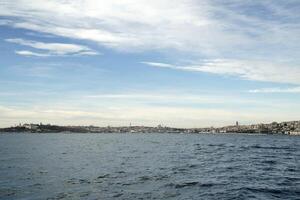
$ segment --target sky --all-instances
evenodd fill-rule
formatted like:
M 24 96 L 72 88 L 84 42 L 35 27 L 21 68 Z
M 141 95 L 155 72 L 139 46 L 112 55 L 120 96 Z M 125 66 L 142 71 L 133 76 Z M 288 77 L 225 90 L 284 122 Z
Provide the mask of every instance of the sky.
M 265 123 L 279 121 L 300 120 L 300 0 L 162 0 L 113 0 L 109 1 L 99 0 L 0 0 L 0 128 L 21 123 L 48 123 L 62 125 L 79 125 L 116 126 L 133 125 L 185 127 L 202 127 L 232 125 L 237 121 L 241 124 Z

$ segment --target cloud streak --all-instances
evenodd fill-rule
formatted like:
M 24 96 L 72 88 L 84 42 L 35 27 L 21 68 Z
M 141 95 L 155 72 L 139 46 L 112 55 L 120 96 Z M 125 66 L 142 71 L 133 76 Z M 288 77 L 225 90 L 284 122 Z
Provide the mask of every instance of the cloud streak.
M 250 93 L 300 93 L 300 87 L 293 87 L 291 88 L 265 88 L 259 89 L 249 90 Z
M 258 81 L 285 83 L 300 84 L 300 68 L 296 65 L 294 65 L 288 62 L 273 62 L 246 60 L 244 60 L 214 59 L 216 60 L 204 60 L 193 64 L 187 65 L 174 65 L 165 63 L 153 62 L 140 62 L 143 64 L 154 67 L 163 68 L 167 68 L 177 70 L 189 71 L 196 72 L 203 72 L 222 75 L 229 76 L 236 76 L 242 79 Z
M 34 52 L 26 50 L 20 51 L 16 51 L 17 54 L 27 56 L 34 56 L 45 57 L 53 55 L 58 55 L 56 56 L 63 55 L 97 55 L 98 53 L 88 47 L 80 45 L 75 44 L 57 43 L 47 43 L 28 40 L 26 40 L 19 38 L 12 38 L 10 39 L 5 39 L 6 43 L 7 42 L 18 44 L 24 46 L 30 47 L 39 50 L 41 50 L 47 53 L 42 53 Z
M 38 53 L 30 51 L 24 50 L 20 50 L 22 51 L 15 51 L 16 54 L 23 56 L 31 56 L 42 57 L 46 57 L 51 56 L 51 54 L 43 53 Z

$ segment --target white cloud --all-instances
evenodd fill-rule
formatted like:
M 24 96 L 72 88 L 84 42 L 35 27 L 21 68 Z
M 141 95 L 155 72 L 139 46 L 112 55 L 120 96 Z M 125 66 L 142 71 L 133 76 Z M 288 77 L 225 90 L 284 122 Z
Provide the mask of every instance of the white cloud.
M 125 51 L 158 50 L 171 55 L 175 64 L 188 57 L 197 61 L 203 58 L 207 60 L 185 65 L 175 65 L 151 62 L 145 63 L 153 66 L 171 68 L 179 70 L 195 71 L 234 76 L 249 80 L 300 84 L 300 65 L 299 61 L 300 53 L 299 39 L 300 31 L 300 17 L 297 5 L 299 1 L 274 1 L 270 0 L 260 1 L 229 0 L 225 2 L 217 0 L 154 0 L 150 1 L 144 0 L 124 0 L 120 1 L 90 0 L 49 0 L 45 1 L 39 0 L 1 0 L 0 5 L 0 15 L 8 19 L 0 23 L 0 25 L 10 26 L 74 39 L 91 41 L 112 49 Z M 47 52 L 18 51 L 19 54 L 41 56 L 52 54 L 58 55 L 79 53 L 91 55 L 96 53 L 84 46 L 75 46 L 71 44 L 43 43 L 14 39 L 15 41 Z
M 277 82 L 282 83 L 287 83 L 300 84 L 300 68 L 288 62 L 268 62 L 264 61 L 244 60 L 214 59 L 216 60 L 204 60 L 200 62 L 188 65 L 174 65 L 165 63 L 151 62 L 141 62 L 147 65 L 155 67 L 168 68 L 178 70 L 192 71 L 199 72 L 204 72 L 223 75 L 237 76 L 243 79 L 259 81 Z
M 265 88 L 259 89 L 249 90 L 250 93 L 300 93 L 300 87 L 293 87 L 291 88 Z
M 98 99 L 102 102 L 109 101 L 113 101 L 130 102 L 152 103 L 167 104 L 173 103 L 182 104 L 215 104 L 213 105 L 222 104 L 226 104 L 234 102 L 235 104 L 239 104 L 258 103 L 252 100 L 243 100 L 236 97 L 229 97 L 209 95 L 200 95 L 180 93 L 170 93 L 162 92 L 165 94 L 155 93 L 144 93 L 141 92 L 137 93 L 131 93 L 109 94 L 101 94 L 87 95 L 82 98 L 87 98 L 91 100 L 94 99 Z
M 176 68 L 176 66 L 169 64 L 165 63 L 153 62 L 142 62 L 140 63 L 144 64 L 157 67 L 168 68 Z
M 23 50 L 21 51 L 15 51 L 16 54 L 24 56 L 32 56 L 43 57 L 47 57 L 52 55 L 50 54 L 42 53 L 38 53 L 30 51 Z
M 95 41 L 109 47 L 125 49 L 130 47 L 141 48 L 182 47 L 184 44 L 185 36 L 181 39 L 182 35 L 180 32 L 189 26 L 196 28 L 210 24 L 209 19 L 205 18 L 204 4 L 200 7 L 192 2 L 170 1 L 163 2 L 159 1 L 136 1 L 128 0 L 119 2 L 115 1 L 110 2 L 104 1 L 64 1 L 54 0 L 45 2 L 36 0 L 30 1 L 23 0 L 17 2 L 3 1 L 0 11 L 0 15 L 18 17 L 22 19 L 12 24 L 13 26 L 62 36 Z M 198 11 L 201 11 L 201 15 L 197 15 Z M 202 10 L 195 9 L 197 7 Z M 185 32 L 189 32 L 187 28 Z
M 54 55 L 95 55 L 99 54 L 95 51 L 85 46 L 73 44 L 59 43 L 47 43 L 28 40 L 26 40 L 19 38 L 12 38 L 10 39 L 5 39 L 5 41 L 18 44 L 21 45 L 31 47 L 40 50 L 46 51 L 46 53 L 39 53 L 25 50 L 21 51 L 16 51 L 16 53 L 20 55 L 33 56 L 38 56 L 42 57 Z
M 298 23 L 293 23 L 298 15 L 296 10 L 287 10 L 284 3 L 270 2 L 256 2 L 231 0 L 227 4 L 217 1 L 204 0 L 200 1 L 194 0 L 154 0 L 150 1 L 142 0 L 125 0 L 121 1 L 89 0 L 82 1 L 78 0 L 48 0 L 47 2 L 39 0 L 17 0 L 13 1 L 3 0 L 0 7 L 0 16 L 11 17 L 15 19 L 10 25 L 16 27 L 67 37 L 95 41 L 102 45 L 117 49 L 132 51 L 143 49 L 175 49 L 179 51 L 185 51 L 213 55 L 228 54 L 228 52 L 240 53 L 258 49 L 264 53 L 268 52 L 265 47 L 275 46 L 298 47 L 296 43 L 300 28 Z M 252 15 L 242 11 L 255 7 L 255 5 L 262 6 L 270 11 L 265 16 Z M 280 20 L 267 20 L 268 15 L 272 15 L 276 19 L 291 19 L 287 24 Z

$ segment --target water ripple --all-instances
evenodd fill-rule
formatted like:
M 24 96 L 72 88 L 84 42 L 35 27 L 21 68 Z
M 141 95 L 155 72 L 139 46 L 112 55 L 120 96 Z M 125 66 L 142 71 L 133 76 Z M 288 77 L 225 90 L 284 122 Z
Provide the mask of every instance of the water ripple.
M 211 135 L 143 134 L 45 134 L 41 135 L 29 134 L 8 135 L 2 134 L 0 138 L 0 152 L 6 152 L 0 155 L 0 199 L 10 200 L 17 199 L 105 199 L 196 199 L 300 199 L 300 137 L 277 136 L 269 135 L 260 136 L 248 135 Z

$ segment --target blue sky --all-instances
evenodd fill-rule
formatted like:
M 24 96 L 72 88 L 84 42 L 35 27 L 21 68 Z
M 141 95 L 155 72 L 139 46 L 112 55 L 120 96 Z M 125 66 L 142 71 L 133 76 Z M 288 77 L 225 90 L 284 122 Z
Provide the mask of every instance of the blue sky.
M 300 4 L 298 0 L 259 1 L 233 0 L 224 1 L 216 0 L 176 0 L 154 1 L 139 0 L 107 1 L 51 0 L 47 1 L 35 0 L 0 0 L 0 47 L 1 52 L 0 67 L 0 127 L 21 123 L 40 122 L 67 125 L 130 125 L 148 125 L 155 126 L 159 124 L 178 127 L 200 127 L 230 125 L 238 121 L 242 124 L 291 120 L 299 120 L 300 108 L 300 13 Z

